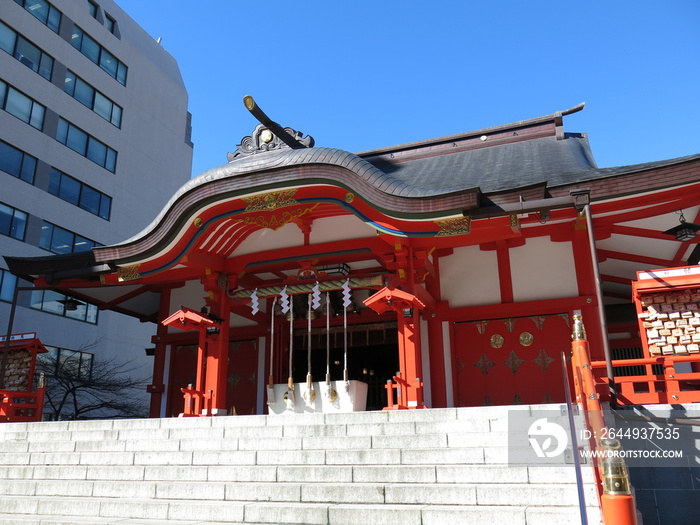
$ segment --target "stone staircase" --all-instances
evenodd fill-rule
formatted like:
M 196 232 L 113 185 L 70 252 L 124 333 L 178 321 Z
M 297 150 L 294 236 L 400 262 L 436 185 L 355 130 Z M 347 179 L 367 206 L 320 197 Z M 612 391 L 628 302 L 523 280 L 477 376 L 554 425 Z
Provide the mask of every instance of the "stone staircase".
M 493 524 L 523 525 L 580 524 L 580 516 L 574 470 L 572 466 L 532 467 L 507 465 L 507 412 L 522 406 L 293 415 L 0 424 L 0 523 L 28 525 L 68 524 L 173 525 L 215 524 L 406 525 Z M 600 523 L 591 468 L 583 467 L 589 524 Z

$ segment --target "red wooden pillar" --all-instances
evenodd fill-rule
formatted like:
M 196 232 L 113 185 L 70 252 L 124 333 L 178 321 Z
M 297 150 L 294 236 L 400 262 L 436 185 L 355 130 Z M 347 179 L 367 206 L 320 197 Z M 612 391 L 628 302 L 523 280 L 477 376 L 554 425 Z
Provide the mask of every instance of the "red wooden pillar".
M 152 342 L 155 343 L 155 353 L 154 358 L 152 380 L 151 384 L 146 387 L 151 396 L 149 410 L 149 417 L 153 418 L 157 418 L 161 416 L 161 410 L 163 394 L 165 390 L 164 381 L 164 375 L 166 359 L 166 352 L 167 344 L 162 341 L 163 337 L 167 334 L 167 327 L 159 322 L 156 335 L 152 338 Z M 164 288 L 161 293 L 160 299 L 159 318 L 165 318 L 168 314 L 170 303 L 171 288 Z
M 207 415 L 227 415 L 226 400 L 229 346 L 229 300 L 225 293 L 218 293 L 215 301 L 211 306 L 213 315 L 221 320 L 213 334 L 207 336 L 206 373 L 204 388 L 211 396 L 211 414 L 205 413 Z
M 432 298 L 432 303 L 424 311 L 424 317 L 427 321 L 428 345 L 428 354 L 430 377 L 431 406 L 435 408 L 447 408 L 447 387 L 445 365 L 445 343 L 443 333 L 443 320 L 437 316 L 438 304 L 441 300 L 440 269 L 439 265 L 440 257 L 451 254 L 452 250 L 444 249 L 432 252 L 432 261 L 425 262 L 427 272 L 425 280 L 425 286 L 428 296 Z
M 397 312 L 399 339 L 399 360 L 401 376 L 399 384 L 401 391 L 401 396 L 397 407 L 401 409 L 412 408 L 426 408 L 423 401 L 423 386 L 421 352 L 419 326 L 419 311 L 426 305 L 414 295 L 400 290 L 392 290 L 385 287 L 364 301 L 364 304 L 380 314 L 392 309 Z

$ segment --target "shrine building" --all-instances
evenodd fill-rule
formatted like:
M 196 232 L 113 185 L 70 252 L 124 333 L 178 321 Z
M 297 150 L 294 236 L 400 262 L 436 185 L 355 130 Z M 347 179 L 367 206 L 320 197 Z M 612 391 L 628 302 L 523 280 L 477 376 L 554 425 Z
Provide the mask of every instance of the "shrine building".
M 700 257 L 693 223 L 700 222 L 700 155 L 628 166 L 597 168 L 586 134 L 564 132 L 563 117 L 583 109 L 583 104 L 545 116 L 474 131 L 358 153 L 315 146 L 312 137 L 274 123 L 247 96 L 245 105 L 261 122 L 224 163 L 184 184 L 145 230 L 122 243 L 64 256 L 29 258 L 5 257 L 11 272 L 43 287 L 153 324 L 153 378 L 149 388 L 151 417 L 410 408 L 555 403 L 565 402 L 561 353 L 570 350 L 573 313 L 582 312 L 593 361 L 605 361 L 607 378 L 638 374 L 612 361 L 649 357 L 649 348 L 643 344 L 631 289 L 639 271 L 694 266 Z M 691 230 L 692 235 L 677 235 L 678 225 Z

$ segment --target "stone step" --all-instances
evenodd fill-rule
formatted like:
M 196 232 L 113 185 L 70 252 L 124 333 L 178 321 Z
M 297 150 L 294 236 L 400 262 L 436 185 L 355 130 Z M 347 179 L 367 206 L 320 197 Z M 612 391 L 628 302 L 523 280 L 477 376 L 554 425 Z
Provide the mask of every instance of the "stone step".
M 551 505 L 570 506 L 577 505 L 576 487 L 572 485 L 533 484 L 511 485 L 500 484 L 434 483 L 427 484 L 409 483 L 309 483 L 302 479 L 294 482 L 237 482 L 141 481 L 126 482 L 73 480 L 69 483 L 63 480 L 32 481 L 26 480 L 0 480 L 0 493 L 6 496 L 25 496 L 91 498 L 130 498 L 164 500 L 231 501 L 256 502 L 265 501 L 311 503 L 418 504 L 501 505 Z M 594 487 L 590 484 L 586 488 L 586 498 L 595 498 Z
M 390 524 L 513 523 L 527 525 L 578 523 L 579 512 L 575 472 L 571 466 L 545 467 L 508 466 L 507 412 L 542 408 L 522 406 L 412 411 L 384 411 L 343 414 L 312 414 L 105 421 L 81 421 L 0 425 L 0 514 L 0 524 L 70 524 L 213 525 L 218 523 L 272 525 L 375 525 Z M 585 495 L 595 513 L 596 494 L 592 470 L 584 468 Z
M 117 465 L 102 464 L 98 465 L 27 465 L 0 466 L 0 480 L 30 480 L 155 481 L 180 480 L 222 482 L 286 482 L 302 480 L 317 482 L 400 483 L 558 483 L 572 484 L 576 482 L 574 468 L 569 466 L 553 467 L 532 467 L 491 464 L 425 464 L 377 465 L 358 464 L 350 465 L 283 465 L 277 464 L 261 465 Z M 586 483 L 593 483 L 593 470 L 585 466 L 582 472 Z
M 488 505 L 475 506 L 454 505 L 325 503 L 261 502 L 162 500 L 119 498 L 81 498 L 47 497 L 40 500 L 15 496 L 14 498 L 0 497 L 2 524 L 14 519 L 30 522 L 32 516 L 49 516 L 57 523 L 128 523 L 130 519 L 142 523 L 158 523 L 144 520 L 159 520 L 170 523 L 224 523 L 318 525 L 392 525 L 396 523 L 420 525 L 485 524 L 504 522 L 509 524 L 540 525 L 580 523 L 578 506 Z M 597 509 L 591 506 L 588 510 L 592 517 L 597 515 Z M 43 517 L 38 523 L 48 523 Z

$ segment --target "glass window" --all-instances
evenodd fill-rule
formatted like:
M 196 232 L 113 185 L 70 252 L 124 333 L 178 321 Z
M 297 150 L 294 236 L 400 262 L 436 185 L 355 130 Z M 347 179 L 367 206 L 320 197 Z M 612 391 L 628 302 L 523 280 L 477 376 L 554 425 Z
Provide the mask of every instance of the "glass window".
M 82 321 L 85 321 L 86 317 L 87 309 L 87 305 L 84 303 L 77 305 L 76 310 L 65 310 L 65 315 L 66 317 Z M 73 356 L 70 362 L 75 371 L 80 367 L 79 356 L 77 358 Z
M 45 222 L 42 226 L 39 247 L 44 248 L 42 249 L 50 250 L 51 246 L 51 239 L 53 232 L 53 226 Z
M 51 78 L 53 67 L 53 58 L 46 54 L 42 52 L 38 73 L 47 80 L 51 80 Z
M 88 0 L 88 4 L 89 12 L 92 17 L 97 18 L 98 8 L 98 6 L 93 2 L 89 0 Z
M 119 61 L 117 75 L 116 77 L 117 81 L 121 83 L 122 85 L 126 85 L 127 71 L 127 66 L 120 62 Z
M 14 56 L 19 61 L 34 71 L 38 71 L 41 55 L 41 51 L 22 37 L 19 37 L 17 43 Z
M 6 25 L 0 22 L 0 48 L 9 54 L 13 55 L 15 47 L 16 39 L 17 36 L 15 32 Z
M 40 130 L 43 128 L 44 107 L 36 103 L 30 98 L 11 87 L 7 86 L 6 89 L 4 103 L 4 109 L 9 113 Z M 1 91 L 5 91 L 5 86 L 3 83 Z M 4 102 L 0 97 L 0 103 Z
M 19 176 L 22 165 L 23 153 L 3 142 L 0 142 L 0 170 L 10 174 L 16 177 Z
M 101 196 L 100 203 L 99 216 L 104 219 L 109 220 L 111 212 L 111 204 L 112 200 L 109 196 L 102 194 Z
M 65 300 L 65 295 L 59 293 L 51 290 L 44 291 L 40 309 L 47 312 L 56 314 L 63 315 L 65 310 L 64 304 L 58 301 Z
M 23 154 L 23 159 L 22 166 L 20 174 L 20 179 L 31 184 L 35 183 L 34 182 L 34 178 L 36 170 L 36 162 L 37 162 L 35 158 L 25 154 Z
M 19 240 L 23 241 L 25 236 L 27 217 L 26 213 L 6 205 L 0 203 L 0 234 L 6 235 Z
M 96 91 L 94 101 L 94 111 L 105 119 L 109 121 L 111 120 L 111 116 L 112 102 L 99 92 Z
M 32 101 L 31 99 L 12 88 L 8 88 L 5 110 L 9 113 L 28 123 L 31 118 Z
M 52 167 L 50 174 L 49 185 L 47 191 L 51 194 L 56 196 L 60 196 L 60 189 L 62 176 L 61 172 L 53 168 Z
M 40 0 L 25 0 L 25 8 L 38 19 L 43 23 L 46 24 L 48 20 L 49 16 L 49 5 L 46 1 Z
M 96 190 L 88 186 L 83 185 L 80 200 L 80 207 L 96 215 L 97 215 L 99 210 L 100 204 L 100 193 Z
M 4 204 L 0 204 L 0 233 L 9 237 L 11 229 L 14 209 Z
M 114 78 L 117 76 L 118 62 L 114 56 L 103 48 L 100 57 L 100 61 L 99 66 L 104 70 L 111 76 Z
M 14 295 L 14 291 L 16 287 L 17 283 L 17 277 L 12 274 L 8 271 L 0 269 L 0 300 L 10 302 L 13 300 Z
M 98 316 L 98 308 L 97 306 L 92 304 L 88 304 L 87 309 L 86 318 L 86 322 L 93 324 L 97 324 Z M 91 362 L 90 365 L 91 367 Z
M 74 98 L 80 102 L 87 107 L 92 108 L 94 95 L 94 89 L 89 85 L 83 81 L 79 78 L 76 78 L 75 85 L 75 91 Z
M 70 71 L 67 71 L 66 76 L 64 83 L 64 91 L 71 96 L 74 96 L 76 83 L 76 75 Z
M 107 15 L 106 16 L 106 26 L 108 30 L 111 34 L 115 32 L 116 22 L 111 16 Z
M 78 235 L 74 235 L 74 241 L 73 252 L 80 252 L 89 250 L 96 245 L 94 242 L 90 240 Z
M 111 172 L 115 174 L 116 168 L 117 152 L 109 147 L 107 150 L 107 155 L 104 167 Z
M 36 159 L 5 143 L 0 140 L 0 170 L 31 184 L 33 184 L 36 165 Z
M 41 104 L 33 103 L 30 121 L 29 120 L 29 124 L 37 129 L 42 130 L 43 128 L 45 109 Z
M 60 25 L 61 17 L 61 12 L 55 9 L 52 5 L 49 9 L 49 15 L 47 20 L 46 25 L 55 32 L 58 33 Z
M 15 0 L 15 2 L 26 9 L 30 13 L 55 32 L 58 33 L 61 19 L 61 12 L 46 1 L 42 0 Z
M 122 112 L 122 108 L 121 107 L 116 105 L 117 104 L 113 104 L 113 107 L 111 120 L 112 124 L 113 124 L 119 128 L 121 127 Z
M 107 149 L 106 145 L 95 139 L 91 137 L 88 142 L 87 158 L 98 164 L 98 165 L 105 166 L 106 155 Z
M 96 163 L 114 173 L 116 168 L 116 160 L 117 152 L 91 136 L 60 118 L 57 132 L 56 139 L 75 151 L 86 157 Z
M 80 50 L 82 42 L 83 35 L 83 31 L 79 27 L 74 25 L 71 37 L 71 43 L 76 49 Z
M 86 133 L 79 129 L 73 126 L 69 126 L 66 142 L 67 146 L 80 154 L 85 155 L 87 148 L 87 143 L 88 137 Z
M 50 251 L 57 254 L 65 254 L 72 253 L 73 251 L 74 234 L 66 230 L 54 226 L 51 241 L 51 246 Z
M 26 226 L 27 220 L 27 214 L 24 212 L 15 209 L 10 236 L 19 240 L 24 241 L 25 237 Z
M 58 195 L 64 200 L 76 205 L 80 202 L 81 185 L 80 182 L 71 177 L 63 176 L 60 183 L 60 189 Z
M 126 83 L 127 67 L 109 52 L 105 49 L 78 27 L 74 25 L 71 40 L 72 45 L 81 51 L 81 53 L 87 57 L 123 85 Z

